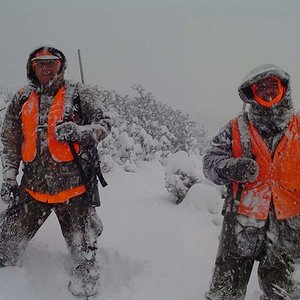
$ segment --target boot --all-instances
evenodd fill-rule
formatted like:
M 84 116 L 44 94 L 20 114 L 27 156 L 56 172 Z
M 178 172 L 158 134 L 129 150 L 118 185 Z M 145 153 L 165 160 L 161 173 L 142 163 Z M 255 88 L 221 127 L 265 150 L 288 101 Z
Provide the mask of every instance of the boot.
M 73 295 L 77 297 L 83 297 L 87 298 L 96 295 L 98 292 L 98 285 L 99 287 L 98 280 L 100 278 L 95 278 L 92 280 L 87 281 L 79 278 L 74 277 L 69 281 L 68 288 L 69 290 L 72 294 Z
M 68 288 L 71 293 L 75 296 L 82 297 L 88 297 L 96 295 L 98 291 L 100 274 L 99 273 L 99 267 L 97 266 L 89 266 L 81 265 L 76 267 L 73 271 L 72 277 L 68 285 Z

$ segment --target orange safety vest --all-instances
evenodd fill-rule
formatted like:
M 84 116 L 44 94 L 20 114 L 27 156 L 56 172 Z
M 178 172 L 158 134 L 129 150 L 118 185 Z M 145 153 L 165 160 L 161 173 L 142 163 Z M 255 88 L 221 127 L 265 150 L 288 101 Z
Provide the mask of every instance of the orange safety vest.
M 34 160 L 37 150 L 37 134 L 38 118 L 39 98 L 36 92 L 32 90 L 26 102 L 23 104 L 21 116 L 22 129 L 23 133 L 22 152 L 22 160 L 26 162 L 30 162 Z M 55 127 L 57 126 L 58 122 L 63 120 L 65 87 L 63 85 L 54 97 L 48 118 L 48 147 L 53 159 L 60 162 L 67 162 L 73 160 L 73 156 L 67 142 L 57 141 L 55 135 Z M 79 146 L 76 142 L 74 145 L 77 153 L 79 152 Z
M 32 162 L 36 156 L 37 150 L 37 136 L 39 100 L 38 94 L 33 90 L 29 95 L 27 101 L 23 104 L 21 114 L 21 123 L 23 135 L 23 139 L 21 149 L 22 160 L 25 162 Z M 67 142 L 58 141 L 55 136 L 55 128 L 59 121 L 63 120 L 65 91 L 65 87 L 63 85 L 59 90 L 54 97 L 48 116 L 48 147 L 52 157 L 55 161 L 62 162 L 68 162 L 74 159 L 68 144 Z M 36 200 L 51 203 L 57 203 L 64 202 L 77 195 L 84 193 L 87 190 L 83 184 L 82 186 L 73 188 L 53 195 L 40 193 L 26 189 Z M 75 142 L 74 146 L 77 153 L 79 152 L 79 144 Z
M 272 158 L 268 147 L 250 120 L 248 125 L 251 144 L 251 151 L 259 167 L 259 173 L 255 182 L 251 183 L 245 183 L 244 187 L 238 207 L 238 213 L 261 220 L 267 219 L 271 201 L 274 203 L 276 219 L 286 219 L 300 215 L 300 137 L 300 117 L 295 114 L 277 147 Z M 233 156 L 237 158 L 242 156 L 242 152 L 241 139 L 237 119 L 233 119 L 231 123 L 233 142 L 232 146 Z M 238 182 L 233 182 L 233 193 L 236 197 Z

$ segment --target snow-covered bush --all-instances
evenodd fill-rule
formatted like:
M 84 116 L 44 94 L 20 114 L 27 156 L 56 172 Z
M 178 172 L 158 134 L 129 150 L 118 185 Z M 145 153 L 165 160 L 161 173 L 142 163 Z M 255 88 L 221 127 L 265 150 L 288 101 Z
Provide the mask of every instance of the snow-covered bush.
M 120 133 L 125 131 L 132 140 L 134 145 L 131 150 L 133 153 L 131 162 L 135 163 L 139 160 L 144 160 L 149 161 L 157 157 L 163 165 L 166 165 L 166 159 L 169 155 L 179 151 L 185 151 L 190 154 L 199 157 L 202 155 L 208 144 L 207 134 L 204 128 L 200 126 L 188 116 L 189 115 L 157 101 L 153 95 L 145 90 L 142 86 L 137 86 L 133 88 L 138 95 L 134 97 L 127 96 L 122 96 L 114 92 L 109 93 L 104 90 L 104 96 L 99 96 L 103 100 L 104 104 L 112 115 L 116 116 L 114 126 L 118 129 Z M 119 155 L 117 153 L 113 158 L 118 164 L 125 165 L 125 160 L 118 160 Z M 119 143 L 116 139 L 114 143 Z
M 0 86 L 0 127 L 1 127 L 3 120 L 4 115 L 6 106 L 8 101 L 13 98 L 13 91 L 11 89 L 7 88 L 1 88 Z
M 151 135 L 146 133 L 146 131 L 142 128 L 139 133 L 138 137 L 138 141 L 139 141 L 143 151 L 143 160 L 147 161 L 151 161 L 153 158 L 154 154 L 156 151 L 155 144 Z
M 179 151 L 169 156 L 167 160 L 165 178 L 165 186 L 170 193 L 173 194 L 175 203 L 178 204 L 182 202 L 188 191 L 191 186 L 202 181 L 202 168 L 200 160 L 194 156 L 190 155 L 184 151 Z

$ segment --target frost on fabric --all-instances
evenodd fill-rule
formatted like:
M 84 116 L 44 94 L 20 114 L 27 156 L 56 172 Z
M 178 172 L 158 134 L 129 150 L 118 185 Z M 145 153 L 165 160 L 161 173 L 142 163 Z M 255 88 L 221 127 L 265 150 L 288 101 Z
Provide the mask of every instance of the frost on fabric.
M 270 205 L 270 201 L 265 201 L 264 200 L 263 205 L 261 200 L 263 196 L 268 196 L 267 199 L 271 199 L 271 193 L 270 189 L 266 186 L 265 189 L 259 192 L 258 193 L 255 189 L 253 190 L 249 190 L 246 195 L 243 199 L 243 205 L 246 207 L 251 208 L 251 211 L 255 212 L 259 210 L 269 211 L 268 210 Z M 266 207 L 262 207 L 262 205 L 264 206 Z
M 237 215 L 236 218 L 240 227 L 237 227 L 236 232 L 237 234 L 240 230 L 238 229 L 241 227 L 245 228 L 246 227 L 252 227 L 259 228 L 263 227 L 266 221 L 264 221 L 253 218 L 246 216 L 241 215 Z

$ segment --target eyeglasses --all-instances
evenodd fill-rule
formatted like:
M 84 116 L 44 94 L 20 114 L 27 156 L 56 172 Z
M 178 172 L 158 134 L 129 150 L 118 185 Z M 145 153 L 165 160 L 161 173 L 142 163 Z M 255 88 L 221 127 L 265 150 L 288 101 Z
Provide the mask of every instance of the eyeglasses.
M 38 67 L 40 68 L 45 67 L 53 67 L 61 64 L 61 61 L 58 59 L 55 59 L 51 60 L 36 60 L 32 62 L 32 64 L 33 68 Z

